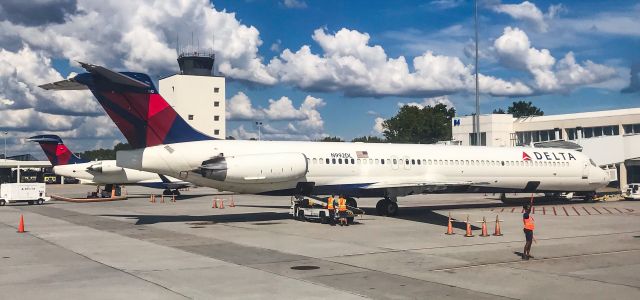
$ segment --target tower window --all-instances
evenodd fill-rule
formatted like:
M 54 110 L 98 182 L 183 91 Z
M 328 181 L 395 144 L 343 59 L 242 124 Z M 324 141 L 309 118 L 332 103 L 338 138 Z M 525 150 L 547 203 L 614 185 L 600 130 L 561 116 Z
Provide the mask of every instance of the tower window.
M 214 93 L 219 93 L 219 87 L 215 87 L 214 89 Z
M 215 115 L 217 116 L 214 116 L 214 121 L 219 121 L 219 116 Z
M 219 101 L 215 101 L 214 103 L 214 107 L 219 107 L 220 106 L 220 102 Z
M 214 129 L 214 134 L 217 135 L 219 135 L 220 131 L 221 130 L 216 129 L 215 131 Z
M 193 120 L 194 119 L 194 115 L 190 115 L 192 114 L 188 115 L 188 120 Z

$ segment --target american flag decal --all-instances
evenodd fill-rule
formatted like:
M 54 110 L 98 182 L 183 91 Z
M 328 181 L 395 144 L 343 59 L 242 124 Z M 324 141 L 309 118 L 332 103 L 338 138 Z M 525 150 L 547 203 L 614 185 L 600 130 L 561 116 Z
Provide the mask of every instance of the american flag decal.
M 356 151 L 356 154 L 357 158 L 368 158 L 368 152 L 366 151 Z

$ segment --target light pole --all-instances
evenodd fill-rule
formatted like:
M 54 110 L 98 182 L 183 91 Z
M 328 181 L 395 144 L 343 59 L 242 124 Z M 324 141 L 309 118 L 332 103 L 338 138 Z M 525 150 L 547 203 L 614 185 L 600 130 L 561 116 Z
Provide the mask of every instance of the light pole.
M 256 125 L 258 129 L 258 141 L 262 140 L 261 139 L 261 128 L 263 124 L 262 122 L 255 122 Z
M 475 139 L 476 145 L 481 145 L 480 117 L 479 91 L 478 63 L 478 11 L 477 0 L 475 2 L 474 16 L 475 30 L 475 101 L 475 116 L 474 120 L 475 126 Z
M 4 136 L 4 159 L 6 163 L 7 157 L 6 144 L 6 140 L 8 133 L 9 132 L 5 131 L 3 132 Z

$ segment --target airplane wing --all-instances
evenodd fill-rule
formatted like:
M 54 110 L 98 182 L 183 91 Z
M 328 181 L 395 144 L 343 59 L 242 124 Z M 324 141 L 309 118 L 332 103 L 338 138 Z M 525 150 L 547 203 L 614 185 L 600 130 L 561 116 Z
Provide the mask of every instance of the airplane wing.
M 160 174 L 158 174 L 158 175 L 162 181 L 164 186 L 169 189 L 178 189 L 193 186 L 191 183 L 183 181 L 171 181 L 167 176 Z

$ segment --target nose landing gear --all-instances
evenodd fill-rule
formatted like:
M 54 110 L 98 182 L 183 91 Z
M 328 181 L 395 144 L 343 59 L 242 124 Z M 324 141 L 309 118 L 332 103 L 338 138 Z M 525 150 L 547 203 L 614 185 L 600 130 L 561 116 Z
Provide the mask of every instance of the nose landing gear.
M 387 197 L 377 202 L 376 206 L 376 210 L 378 214 L 378 215 L 385 216 L 393 216 L 397 215 L 398 211 L 397 198 L 395 198 Z

